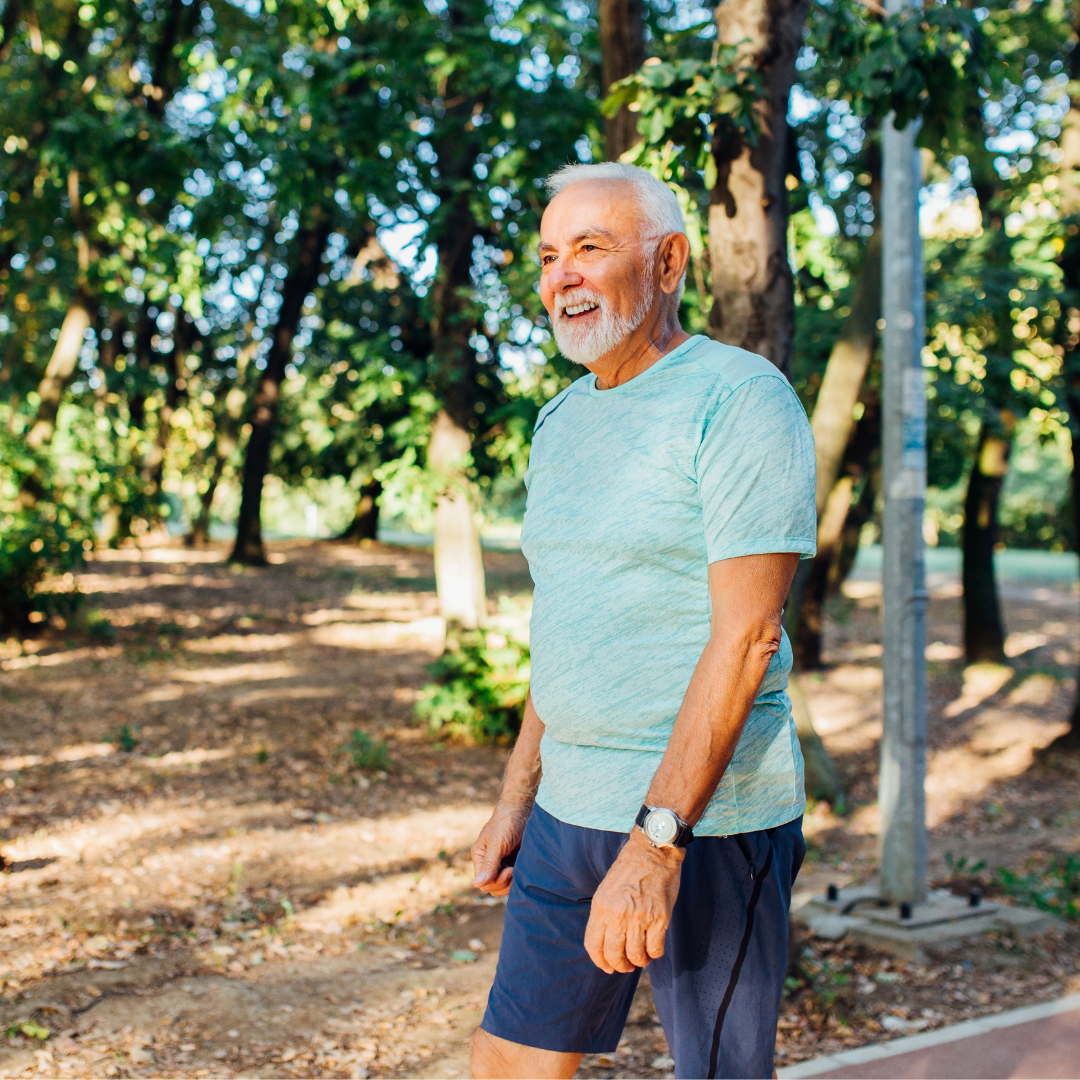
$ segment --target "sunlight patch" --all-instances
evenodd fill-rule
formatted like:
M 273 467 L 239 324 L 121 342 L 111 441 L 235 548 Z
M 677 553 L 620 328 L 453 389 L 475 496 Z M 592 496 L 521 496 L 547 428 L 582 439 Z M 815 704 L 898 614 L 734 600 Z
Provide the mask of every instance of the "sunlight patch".
M 275 651 L 289 647 L 295 643 L 294 635 L 286 633 L 279 634 L 254 634 L 248 635 L 228 634 L 185 642 L 183 647 L 188 651 L 211 654 L 230 652 L 244 652 Z
M 218 685 L 237 682 L 256 681 L 294 677 L 302 672 L 294 665 L 287 662 L 255 663 L 235 665 L 219 668 L 206 668 L 174 672 L 172 677 L 188 682 L 213 684 Z

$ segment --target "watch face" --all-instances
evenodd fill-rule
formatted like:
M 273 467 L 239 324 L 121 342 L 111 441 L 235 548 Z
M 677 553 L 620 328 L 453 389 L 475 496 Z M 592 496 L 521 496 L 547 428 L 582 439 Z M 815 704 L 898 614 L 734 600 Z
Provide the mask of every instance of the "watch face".
M 649 840 L 657 846 L 670 844 L 674 839 L 678 831 L 679 826 L 674 814 L 670 811 L 665 809 L 659 809 L 650 812 L 645 819 L 643 828 Z

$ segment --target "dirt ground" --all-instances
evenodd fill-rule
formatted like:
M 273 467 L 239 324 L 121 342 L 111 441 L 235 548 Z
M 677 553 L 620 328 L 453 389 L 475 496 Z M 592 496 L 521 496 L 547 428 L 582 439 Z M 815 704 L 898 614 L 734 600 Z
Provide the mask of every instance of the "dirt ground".
M 465 1077 L 469 1036 L 479 1020 L 497 956 L 503 908 L 471 891 L 467 849 L 493 803 L 507 751 L 433 743 L 411 718 L 415 697 L 442 642 L 430 554 L 405 549 L 299 542 L 275 545 L 271 566 L 257 571 L 229 568 L 221 548 L 191 553 L 175 546 L 102 553 L 78 578 L 90 630 L 53 626 L 34 638 L 0 646 L 0 893 L 0 1076 Z M 1036 583 L 1005 587 L 1009 666 L 965 668 L 960 657 L 958 588 L 945 579 L 931 583 L 931 748 L 928 799 L 933 877 L 939 884 L 992 889 L 999 865 L 1020 871 L 1058 852 L 1080 852 L 1080 771 L 1075 760 L 1036 755 L 1063 727 L 1074 692 L 1078 600 L 1069 591 Z M 801 938 L 795 939 L 778 1045 L 778 1064 L 1080 990 L 1080 929 L 1024 940 L 992 935 L 921 965 L 904 965 L 867 949 Z M 850 798 L 843 817 L 819 805 L 805 819 L 810 852 L 795 899 L 873 874 L 877 742 L 880 736 L 879 585 L 854 579 L 831 614 L 827 670 L 801 679 L 817 724 L 843 771 Z M 586 1059 L 579 1076 L 670 1077 L 671 1063 L 644 979 L 619 1051 Z M 520 555 L 489 553 L 486 560 L 495 623 L 520 626 L 527 614 L 530 579 Z M 356 730 L 389 744 L 386 768 L 357 769 L 345 748 Z

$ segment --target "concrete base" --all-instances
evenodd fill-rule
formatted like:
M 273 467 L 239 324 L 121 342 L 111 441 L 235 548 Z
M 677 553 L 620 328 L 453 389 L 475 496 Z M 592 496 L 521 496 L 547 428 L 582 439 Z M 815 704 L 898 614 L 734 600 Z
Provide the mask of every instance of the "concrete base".
M 1022 935 L 1038 933 L 1063 925 L 1060 920 L 1044 912 L 1000 903 L 981 902 L 976 907 L 944 890 L 936 890 L 929 895 L 925 903 L 913 905 L 908 917 L 903 917 L 897 905 L 882 900 L 875 884 L 839 889 L 834 899 L 824 895 L 816 896 L 791 912 L 793 918 L 806 924 L 815 936 L 831 939 L 849 938 L 888 952 L 907 961 L 924 962 L 928 951 L 941 951 L 991 930 L 1011 929 Z

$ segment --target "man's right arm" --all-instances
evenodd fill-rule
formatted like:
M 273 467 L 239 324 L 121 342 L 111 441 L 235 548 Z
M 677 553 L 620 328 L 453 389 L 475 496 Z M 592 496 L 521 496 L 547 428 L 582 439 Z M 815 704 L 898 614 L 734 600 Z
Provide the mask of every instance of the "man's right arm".
M 492 816 L 482 830 L 471 850 L 475 871 L 474 886 L 494 896 L 502 896 L 509 892 L 513 874 L 512 867 L 501 865 L 520 845 L 526 823 L 531 812 L 541 775 L 540 744 L 545 728 L 532 703 L 530 693 L 525 704 L 521 729 L 508 762 L 500 795 Z

